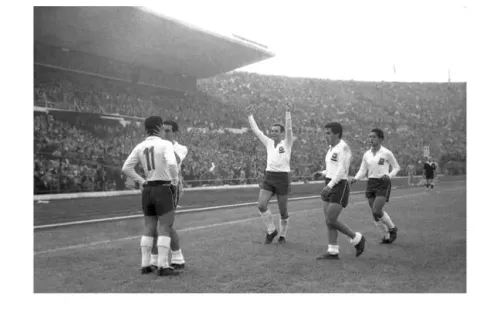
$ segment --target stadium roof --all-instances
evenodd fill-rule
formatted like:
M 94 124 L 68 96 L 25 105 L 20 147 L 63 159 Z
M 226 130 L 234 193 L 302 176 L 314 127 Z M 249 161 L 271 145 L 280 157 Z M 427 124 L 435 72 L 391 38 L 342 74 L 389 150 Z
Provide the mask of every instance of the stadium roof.
M 204 30 L 144 8 L 132 7 L 34 7 L 34 40 L 43 43 L 134 64 L 161 70 L 168 73 L 177 73 L 198 78 L 206 78 L 270 58 L 275 55 L 267 47 L 239 37 L 228 37 Z

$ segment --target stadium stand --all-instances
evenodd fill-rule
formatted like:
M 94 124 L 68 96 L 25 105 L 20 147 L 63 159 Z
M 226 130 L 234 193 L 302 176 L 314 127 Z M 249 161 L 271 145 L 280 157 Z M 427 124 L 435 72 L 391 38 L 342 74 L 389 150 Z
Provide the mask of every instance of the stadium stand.
M 447 174 L 465 173 L 466 149 L 466 88 L 464 83 L 404 83 L 337 81 L 262 75 L 240 72 L 219 74 L 273 56 L 270 52 L 246 42 L 219 37 L 164 18 L 143 9 L 127 8 L 81 8 L 78 14 L 104 26 L 111 20 L 122 23 L 129 18 L 137 22 L 127 26 L 134 36 L 142 37 L 142 31 L 158 35 L 158 27 L 169 27 L 170 32 L 189 39 L 191 46 L 181 44 L 163 53 L 152 39 L 136 42 L 114 28 L 110 33 L 100 33 L 97 37 L 75 18 L 63 8 L 35 8 L 35 62 L 34 75 L 35 127 L 34 132 L 35 194 L 136 189 L 136 185 L 121 174 L 120 167 L 131 150 L 143 137 L 142 119 L 153 114 L 177 121 L 181 128 L 180 142 L 190 149 L 183 168 L 184 180 L 191 186 L 256 183 L 262 175 L 265 165 L 264 148 L 249 131 L 244 109 L 249 104 L 257 104 L 256 120 L 263 130 L 276 121 L 284 121 L 284 102 L 293 103 L 293 128 L 296 138 L 292 155 L 292 167 L 295 180 L 307 181 L 312 171 L 322 169 L 325 149 L 322 126 L 333 119 L 345 125 L 345 138 L 351 146 L 354 155 L 351 174 L 359 167 L 362 154 L 367 149 L 366 136 L 371 127 L 380 127 L 386 132 L 386 144 L 394 153 L 402 167 L 422 159 L 422 146 L 429 145 L 433 156 Z M 201 54 L 211 59 L 192 63 L 201 56 L 193 52 L 194 44 L 207 47 Z M 72 39 L 71 29 L 80 29 L 79 41 Z M 109 40 L 128 52 L 111 50 Z M 151 58 L 139 50 L 140 44 L 149 48 Z M 166 34 L 163 39 L 166 45 L 172 35 Z M 224 56 L 221 45 L 230 50 Z M 417 164 L 417 175 L 423 168 Z M 37 20 L 45 27 L 36 27 Z M 50 18 L 64 15 L 65 19 Z M 159 70 L 157 63 L 165 64 Z

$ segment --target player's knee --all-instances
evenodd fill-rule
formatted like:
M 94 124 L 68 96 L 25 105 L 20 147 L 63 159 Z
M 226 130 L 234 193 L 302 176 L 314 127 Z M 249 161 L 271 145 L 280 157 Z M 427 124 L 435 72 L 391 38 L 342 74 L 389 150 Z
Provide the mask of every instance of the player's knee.
M 372 214 L 375 221 L 379 221 L 381 217 L 382 218 L 383 216 L 383 212 L 381 211 L 374 211 Z
M 333 228 L 335 225 L 337 220 L 335 220 L 337 219 L 331 216 L 327 216 L 326 221 L 325 221 L 327 226 L 330 228 Z
M 258 210 L 262 213 L 266 212 L 268 210 L 267 205 L 264 204 L 259 202 L 257 208 L 258 206 Z

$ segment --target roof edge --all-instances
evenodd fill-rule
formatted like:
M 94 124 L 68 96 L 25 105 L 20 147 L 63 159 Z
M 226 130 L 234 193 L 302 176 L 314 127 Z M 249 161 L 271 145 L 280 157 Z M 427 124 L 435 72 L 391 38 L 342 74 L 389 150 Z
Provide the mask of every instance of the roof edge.
M 231 37 L 220 34 L 210 30 L 204 29 L 200 27 L 178 19 L 153 10 L 149 8 L 145 7 L 131 7 L 134 9 L 142 11 L 170 21 L 172 21 L 192 30 L 206 33 L 218 38 L 228 41 L 228 42 L 238 44 L 265 54 L 270 58 L 276 56 L 276 54 L 268 49 L 261 47 L 262 45 L 258 43 L 252 44 L 250 40 L 246 41 Z

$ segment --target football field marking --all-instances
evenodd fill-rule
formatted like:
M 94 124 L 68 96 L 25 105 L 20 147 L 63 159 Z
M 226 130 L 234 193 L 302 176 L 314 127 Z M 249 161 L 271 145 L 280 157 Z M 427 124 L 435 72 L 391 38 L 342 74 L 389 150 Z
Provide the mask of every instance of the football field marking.
M 143 213 L 141 211 L 140 213 L 126 216 L 123 216 L 106 218 L 87 220 L 60 223 L 43 225 L 34 226 L 34 230 L 40 229 L 61 227 L 68 226 L 87 224 L 93 223 L 104 222 L 117 221 L 126 219 L 141 218 L 143 217 Z M 257 202 L 250 202 L 248 203 L 244 203 L 224 205 L 208 207 L 187 209 L 180 209 L 176 211 L 176 214 L 192 213 L 204 211 L 217 210 L 229 208 L 233 208 L 257 204 Z M 319 197 L 319 195 L 314 195 L 312 196 L 306 196 L 291 198 L 287 199 L 290 201 L 303 200 L 315 198 Z M 277 200 L 271 200 L 268 202 L 272 203 L 277 202 Z M 358 192 L 354 192 L 351 194 L 355 194 Z
M 53 228 L 69 226 L 88 224 L 103 222 L 119 221 L 129 219 L 139 218 L 143 217 L 143 213 L 142 212 L 130 215 L 114 217 L 96 219 L 66 222 L 52 224 L 40 225 L 34 226 L 34 230 Z M 181 209 L 177 210 L 176 214 L 183 214 L 199 212 L 214 210 L 227 209 L 257 204 L 257 202 L 250 202 L 246 203 L 233 204 L 217 206 L 199 208 L 185 209 L 186 210 Z M 290 198 L 289 197 L 288 201 L 294 201 L 310 199 L 321 197 L 318 195 L 313 195 L 311 196 L 306 196 Z M 441 183 L 455 183 L 464 182 L 464 180 L 460 180 L 458 181 L 445 181 Z M 356 194 L 361 194 L 365 191 L 357 191 L 355 192 L 351 192 L 351 195 Z M 270 200 L 269 203 L 276 203 L 278 200 Z M 393 187 L 393 189 L 398 189 L 398 187 Z
M 111 239 L 88 243 L 79 244 L 75 245 L 56 248 L 35 252 L 34 251 L 34 256 L 53 253 L 70 250 L 85 248 L 119 242 L 127 241 L 140 238 L 140 235 L 139 235 L 115 239 Z M 260 219 L 260 217 L 254 217 L 250 218 L 232 221 L 216 223 L 208 225 L 185 228 L 177 230 L 179 232 L 187 232 L 213 228 L 223 226 L 249 222 Z M 299 214 L 313 212 L 317 211 L 322 210 L 322 207 L 314 207 L 306 210 L 290 212 L 289 214 Z M 391 197 L 392 200 L 397 199 L 406 198 L 423 195 L 428 192 L 420 192 L 418 193 L 405 195 L 393 197 Z M 461 187 L 457 187 L 459 188 L 445 189 L 439 192 L 447 192 L 460 190 L 464 189 Z M 355 205 L 364 204 L 367 202 L 363 200 L 363 201 L 356 202 L 348 205 Z M 276 217 L 279 215 L 277 214 L 272 217 Z

